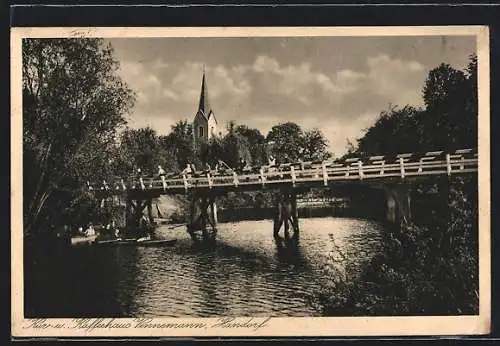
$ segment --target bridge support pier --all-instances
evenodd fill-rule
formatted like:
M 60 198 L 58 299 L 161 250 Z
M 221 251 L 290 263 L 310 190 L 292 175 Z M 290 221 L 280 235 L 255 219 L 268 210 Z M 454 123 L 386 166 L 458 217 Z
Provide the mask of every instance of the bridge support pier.
M 387 212 L 386 216 L 388 222 L 395 224 L 399 224 L 402 222 L 405 224 L 410 223 L 412 218 L 411 207 L 411 187 L 407 184 L 393 184 L 395 185 L 386 186 L 385 188 L 387 199 Z
M 211 240 L 215 239 L 217 228 L 217 208 L 215 196 L 210 194 L 202 195 L 193 194 L 191 198 L 187 230 L 193 239 L 193 240 L 197 240 L 197 233 L 201 232 L 203 240 Z
M 293 233 L 293 238 L 298 239 L 299 235 L 298 208 L 297 210 L 296 191 L 282 191 L 277 195 L 276 202 L 276 207 L 274 221 L 273 234 L 275 238 L 279 238 L 279 232 L 283 225 L 285 238 L 290 238 L 289 230 L 291 225 Z
M 153 215 L 152 210 L 152 199 L 133 199 L 128 197 L 126 201 L 126 218 L 125 216 L 127 233 L 131 235 L 136 236 L 140 235 L 146 231 L 149 233 L 152 231 L 154 223 Z M 144 217 L 144 212 L 145 208 L 147 211 L 147 218 Z

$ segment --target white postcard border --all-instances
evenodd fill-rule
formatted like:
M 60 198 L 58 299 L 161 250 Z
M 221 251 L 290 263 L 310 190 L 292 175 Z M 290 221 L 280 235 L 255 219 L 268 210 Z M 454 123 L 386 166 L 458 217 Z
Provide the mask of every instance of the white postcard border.
M 490 331 L 491 298 L 490 209 L 490 146 L 489 33 L 487 26 L 433 26 L 426 27 L 233 27 L 109 28 L 86 27 L 64 28 L 11 28 L 11 35 L 11 207 L 11 323 L 12 337 L 58 337 L 81 336 L 107 337 L 160 336 L 255 336 L 388 336 L 417 335 L 470 335 L 485 334 Z M 79 37 L 244 37 L 252 36 L 267 37 L 306 36 L 420 36 L 472 35 L 477 37 L 479 101 L 479 212 L 479 266 L 480 294 L 479 315 L 440 317 L 433 316 L 411 317 L 321 317 L 317 318 L 301 317 L 279 318 L 238 318 L 232 322 L 247 326 L 226 328 L 219 318 L 188 318 L 174 319 L 154 318 L 150 323 L 165 324 L 162 328 L 136 328 L 136 319 L 24 319 L 23 282 L 22 146 L 22 107 L 21 44 L 22 38 Z M 205 327 L 178 327 L 193 323 Z M 83 327 L 82 320 L 86 320 L 88 328 Z

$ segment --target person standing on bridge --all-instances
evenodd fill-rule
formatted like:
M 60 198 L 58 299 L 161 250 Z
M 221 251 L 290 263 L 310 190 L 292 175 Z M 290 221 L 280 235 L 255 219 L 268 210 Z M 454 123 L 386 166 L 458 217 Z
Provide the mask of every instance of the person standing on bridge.
M 243 157 L 240 157 L 240 158 L 237 169 L 239 174 L 242 174 L 245 169 L 247 165 L 247 164 Z
M 211 171 L 211 167 L 208 161 L 204 163 L 204 173 L 210 173 Z
M 274 156 L 270 155 L 268 159 L 268 164 L 271 168 L 272 167 L 276 165 L 276 158 L 275 160 Z
M 163 175 L 163 178 L 166 174 L 165 170 L 163 169 L 161 165 L 158 165 L 158 176 L 162 177 Z
M 137 174 L 141 189 L 145 190 L 145 187 L 143 179 L 142 171 L 139 167 L 137 170 Z
M 215 171 L 218 172 L 227 170 L 231 170 L 231 169 L 224 161 L 220 160 L 219 159 L 215 167 Z
M 163 187 L 166 188 L 167 184 L 166 183 L 166 178 L 165 180 L 166 173 L 164 169 L 163 169 L 161 165 L 158 165 L 158 175 L 160 178 L 162 182 Z
M 192 173 L 193 173 L 193 169 L 192 171 L 191 164 L 189 163 L 187 163 L 185 168 L 182 172 L 183 175 L 186 175 L 187 178 L 190 178 Z

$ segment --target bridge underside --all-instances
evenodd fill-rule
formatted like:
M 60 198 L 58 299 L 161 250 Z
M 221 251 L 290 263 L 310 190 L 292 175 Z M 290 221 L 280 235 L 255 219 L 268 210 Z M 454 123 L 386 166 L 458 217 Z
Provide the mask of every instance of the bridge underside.
M 297 203 L 297 196 L 305 193 L 314 188 L 328 189 L 337 193 L 344 194 L 349 190 L 353 201 L 353 207 L 356 208 L 357 203 L 356 199 L 357 195 L 362 195 L 364 190 L 383 191 L 383 195 L 368 196 L 363 203 L 369 204 L 363 208 L 381 208 L 380 202 L 385 203 L 385 220 L 396 225 L 403 223 L 411 222 L 412 216 L 412 188 L 415 182 L 403 182 L 397 180 L 381 183 L 377 183 L 373 181 L 359 181 L 330 183 L 326 185 L 322 184 L 302 186 L 300 185 L 293 187 L 289 185 L 277 186 L 269 186 L 269 190 L 275 191 L 273 234 L 277 238 L 282 230 L 286 238 L 298 238 L 300 230 Z M 187 192 L 190 200 L 187 218 L 187 230 L 193 239 L 214 239 L 217 232 L 217 198 L 231 192 L 252 190 L 245 188 L 229 187 L 222 190 L 198 189 Z M 125 192 L 126 208 L 126 229 L 138 229 L 145 234 L 155 225 L 152 210 L 152 200 L 165 194 L 161 191 L 136 189 Z M 179 194 L 185 195 L 187 191 L 179 191 Z M 262 191 L 264 187 L 260 186 L 257 190 Z

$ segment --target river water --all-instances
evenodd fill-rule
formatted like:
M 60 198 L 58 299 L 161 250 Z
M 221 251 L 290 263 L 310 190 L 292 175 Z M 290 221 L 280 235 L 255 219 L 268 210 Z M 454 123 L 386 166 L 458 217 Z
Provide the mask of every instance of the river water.
M 344 254 L 347 260 L 358 264 L 367 260 L 378 251 L 380 234 L 384 228 L 376 222 L 358 219 L 330 218 L 300 218 L 300 241 L 294 246 L 275 241 L 272 235 L 272 220 L 230 222 L 220 224 L 215 244 L 206 246 L 194 245 L 183 226 L 175 229 L 164 226 L 158 231 L 166 237 L 179 239 L 173 247 L 135 247 L 131 246 L 74 248 L 62 255 L 46 256 L 53 259 L 38 260 L 33 267 L 29 267 L 25 283 L 25 313 L 27 317 L 171 317 L 250 316 L 321 316 L 321 312 L 314 303 L 316 293 L 335 275 L 328 269 L 340 254 Z

